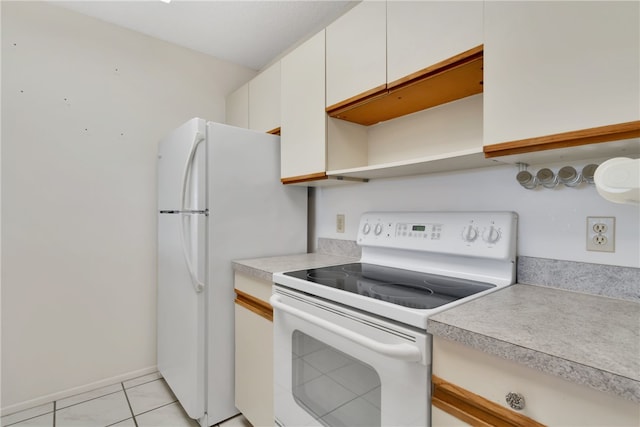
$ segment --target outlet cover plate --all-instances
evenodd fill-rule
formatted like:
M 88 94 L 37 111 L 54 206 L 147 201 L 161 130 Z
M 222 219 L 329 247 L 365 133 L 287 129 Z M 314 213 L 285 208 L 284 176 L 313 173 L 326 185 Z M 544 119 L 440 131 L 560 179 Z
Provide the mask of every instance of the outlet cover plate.
M 587 217 L 586 238 L 586 249 L 589 251 L 615 252 L 615 217 Z

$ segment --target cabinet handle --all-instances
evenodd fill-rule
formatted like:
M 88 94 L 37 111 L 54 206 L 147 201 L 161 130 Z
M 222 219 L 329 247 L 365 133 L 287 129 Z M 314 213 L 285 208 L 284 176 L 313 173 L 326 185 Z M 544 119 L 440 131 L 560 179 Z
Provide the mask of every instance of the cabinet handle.
M 506 401 L 509 406 L 513 409 L 516 410 L 520 410 L 524 409 L 525 405 L 525 399 L 523 395 L 522 394 L 513 392 L 509 392 L 506 396 Z

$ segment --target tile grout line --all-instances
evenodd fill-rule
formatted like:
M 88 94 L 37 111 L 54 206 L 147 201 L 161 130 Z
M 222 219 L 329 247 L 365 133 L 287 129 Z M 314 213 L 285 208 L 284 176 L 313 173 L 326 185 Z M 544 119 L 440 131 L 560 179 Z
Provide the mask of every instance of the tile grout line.
M 2 427 L 12 427 L 17 425 L 26 421 L 32 420 L 36 418 L 42 417 L 51 413 L 53 417 L 53 427 L 55 427 L 55 401 L 52 401 L 53 407 L 52 411 L 48 411 L 41 414 L 31 416 L 27 418 L 21 419 L 15 421 L 10 424 L 2 424 Z M 29 408 L 22 411 L 20 411 L 1 417 L 4 418 L 10 416 L 32 409 L 33 408 Z
M 118 393 L 118 391 L 114 392 L 106 393 L 102 395 L 85 400 L 60 408 L 58 408 L 57 400 L 51 401 L 53 407 L 52 410 L 44 413 L 16 421 L 10 424 L 6 425 L 6 427 L 10 427 L 16 425 L 25 421 L 40 417 L 48 414 L 52 414 L 52 423 L 53 427 L 56 427 L 57 422 L 56 411 L 79 405 L 113 394 Z M 126 399 L 130 409 L 134 423 L 137 427 L 137 421 L 133 413 L 124 384 L 124 382 L 120 382 L 121 388 L 124 390 Z M 162 379 L 162 377 L 158 377 L 135 385 L 130 388 L 133 388 L 150 383 L 154 381 Z M 78 393 L 60 400 L 63 400 L 80 396 L 85 393 Z M 129 381 L 136 380 L 153 374 L 148 374 L 126 380 Z M 6 415 L 14 415 L 23 411 L 18 411 L 18 412 Z M 24 411 L 29 410 L 34 408 L 26 408 Z M 91 390 L 86 393 L 94 391 L 95 390 Z M 5 419 L 5 416 L 1 417 Z M 177 402 L 175 401 L 170 403 Z
M 157 378 L 152 380 L 151 380 L 137 384 L 133 385 L 134 386 L 125 387 L 126 390 L 126 388 L 131 389 L 142 386 L 143 385 L 149 384 L 149 383 L 163 379 L 164 378 Z
M 174 404 L 178 402 L 178 400 L 174 400 L 170 402 L 154 408 L 148 410 L 144 412 L 139 413 L 138 416 L 143 415 L 161 408 Z
M 135 427 L 138 427 L 138 424 L 134 413 L 128 396 L 126 390 L 125 385 L 124 387 L 124 382 L 122 382 L 120 383 L 126 399 L 128 405 L 134 422 Z

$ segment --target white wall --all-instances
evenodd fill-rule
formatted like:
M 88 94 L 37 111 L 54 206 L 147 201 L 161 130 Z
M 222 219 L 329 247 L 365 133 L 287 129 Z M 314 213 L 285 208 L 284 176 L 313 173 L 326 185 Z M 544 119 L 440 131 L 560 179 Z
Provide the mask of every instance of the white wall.
M 2 2 L 2 299 L 2 409 L 14 409 L 33 399 L 56 396 L 77 388 L 153 369 L 156 363 L 155 272 L 156 214 L 155 172 L 156 142 L 167 132 L 193 116 L 224 122 L 224 97 L 255 75 L 254 71 L 231 64 L 44 3 L 26 2 Z
M 315 237 L 355 240 L 360 216 L 363 212 L 377 210 L 422 210 L 427 211 L 450 210 L 509 210 L 519 213 L 519 228 L 518 255 L 613 265 L 640 267 L 640 210 L 638 206 L 613 204 L 600 197 L 593 185 L 583 185 L 577 188 L 558 187 L 554 189 L 525 190 L 516 182 L 517 166 L 495 166 L 488 168 L 399 179 L 375 180 L 368 183 L 322 188 L 316 189 L 315 202 Z M 591 252 L 586 250 L 586 216 L 614 216 L 616 220 L 616 253 Z M 549 167 L 555 171 L 568 164 L 580 169 L 589 161 L 542 165 L 530 168 L 535 171 L 543 167 Z M 336 216 L 339 212 L 346 215 L 346 233 L 335 233 Z M 595 163 L 600 164 L 604 159 L 596 159 Z

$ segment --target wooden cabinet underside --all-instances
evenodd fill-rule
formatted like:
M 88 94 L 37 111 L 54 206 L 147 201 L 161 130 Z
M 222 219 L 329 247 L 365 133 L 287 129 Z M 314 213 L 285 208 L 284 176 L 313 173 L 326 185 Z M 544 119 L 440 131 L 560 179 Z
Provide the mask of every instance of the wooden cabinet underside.
M 573 131 L 519 140 L 484 146 L 485 157 L 490 158 L 555 149 L 575 147 L 585 145 L 606 142 L 630 139 L 640 137 L 640 120 L 629 122 Z
M 383 86 L 378 87 L 334 105 L 327 107 L 326 112 L 331 117 L 367 126 L 409 114 L 483 92 L 483 45 L 474 48 Z

